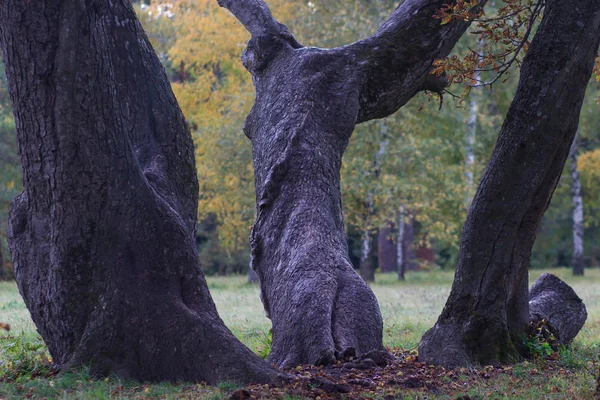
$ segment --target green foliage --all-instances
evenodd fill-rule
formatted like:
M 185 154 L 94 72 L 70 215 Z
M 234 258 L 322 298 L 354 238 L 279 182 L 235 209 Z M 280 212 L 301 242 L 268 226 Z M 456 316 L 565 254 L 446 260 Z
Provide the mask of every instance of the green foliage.
M 39 336 L 30 337 L 21 335 L 11 336 L 0 337 L 0 381 L 19 382 L 24 382 L 37 377 L 49 377 L 52 373 L 52 368 L 51 359 L 43 342 Z
M 257 353 L 261 358 L 266 359 L 267 357 L 270 353 L 272 346 L 272 329 L 269 329 L 264 338 L 264 342 L 260 348 L 259 348 Z

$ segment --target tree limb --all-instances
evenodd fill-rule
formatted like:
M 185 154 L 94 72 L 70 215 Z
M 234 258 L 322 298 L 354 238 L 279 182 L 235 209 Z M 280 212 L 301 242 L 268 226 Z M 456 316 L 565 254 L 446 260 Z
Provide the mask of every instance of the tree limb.
M 275 19 L 266 3 L 262 0 L 217 0 L 219 6 L 228 9 L 244 26 L 253 37 L 257 37 L 265 35 L 272 35 L 279 36 L 287 40 L 293 48 L 299 48 L 304 46 L 297 42 L 286 26 L 280 23 Z
M 447 85 L 445 76 L 435 77 L 429 74 L 434 60 L 446 57 L 468 27 L 470 22 L 456 20 L 442 25 L 439 19 L 433 18 L 435 11 L 449 2 L 445 0 L 406 0 L 395 10 L 387 21 L 370 37 L 346 46 L 354 54 L 365 75 L 365 81 L 360 94 L 360 110 L 358 122 L 363 122 L 371 119 L 384 117 L 396 111 L 419 91 L 427 89 L 440 94 Z M 487 0 L 481 0 L 478 7 L 473 12 L 484 6 Z

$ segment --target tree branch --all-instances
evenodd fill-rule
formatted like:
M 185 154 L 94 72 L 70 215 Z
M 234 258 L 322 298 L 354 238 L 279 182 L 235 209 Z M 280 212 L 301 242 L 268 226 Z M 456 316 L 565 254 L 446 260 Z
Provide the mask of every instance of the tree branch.
M 266 3 L 262 0 L 216 0 L 220 6 L 229 10 L 251 34 L 253 38 L 265 35 L 270 35 L 279 36 L 287 40 L 293 48 L 299 48 L 303 47 L 293 36 L 285 25 L 281 24 L 275 19 Z
M 371 37 L 346 46 L 355 56 L 365 75 L 365 81 L 360 94 L 360 110 L 358 122 L 363 122 L 371 119 L 384 117 L 396 111 L 419 91 L 428 90 L 438 93 L 442 92 L 447 84 L 445 77 L 432 78 L 429 73 L 434 60 L 446 57 L 469 26 L 470 22 L 456 20 L 442 25 L 439 19 L 433 18 L 434 12 L 448 2 L 448 0 L 406 0 L 395 10 L 387 21 Z M 481 0 L 475 12 L 485 4 L 487 0 Z

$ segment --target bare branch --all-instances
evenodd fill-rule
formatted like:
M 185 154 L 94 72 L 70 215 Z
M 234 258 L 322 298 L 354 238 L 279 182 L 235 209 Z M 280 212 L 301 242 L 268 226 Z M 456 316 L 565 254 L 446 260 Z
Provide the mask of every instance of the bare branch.
M 251 33 L 252 37 L 256 37 L 264 35 L 270 35 L 279 36 L 285 39 L 291 44 L 293 48 L 299 48 L 303 46 L 295 39 L 286 26 L 280 23 L 275 19 L 266 3 L 262 0 L 217 0 L 219 6 L 228 9 L 241 23 Z

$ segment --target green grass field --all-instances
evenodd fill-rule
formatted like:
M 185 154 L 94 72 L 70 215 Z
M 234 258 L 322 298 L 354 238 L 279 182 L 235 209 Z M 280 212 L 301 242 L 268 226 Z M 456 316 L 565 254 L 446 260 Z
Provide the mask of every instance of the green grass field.
M 43 368 L 46 353 L 14 282 L 0 282 L 0 323 L 9 323 L 12 331 L 0 333 L 0 399 L 25 397 L 42 398 L 77 398 L 94 399 L 117 398 L 222 398 L 228 395 L 230 388 L 227 384 L 214 388 L 196 385 L 178 385 L 166 384 L 144 385 L 133 382 L 121 382 L 117 377 L 102 381 L 91 380 L 85 372 L 42 378 L 31 377 L 30 371 Z M 558 363 L 549 364 L 544 360 L 516 365 L 512 371 L 464 388 L 464 394 L 485 398 L 592 398 L 595 389 L 594 364 L 600 350 L 600 269 L 586 270 L 586 277 L 573 277 L 568 269 L 555 269 L 547 271 L 555 274 L 572 286 L 587 306 L 588 320 L 577 338 L 572 350 L 563 352 Z M 415 350 L 422 334 L 433 325 L 449 293 L 453 276 L 452 272 L 435 271 L 409 273 L 405 282 L 398 282 L 393 274 L 377 276 L 377 282 L 372 286 L 380 304 L 384 320 L 384 344 L 390 348 L 398 348 L 406 351 Z M 270 324 L 263 311 L 257 286 L 246 283 L 246 276 L 229 277 L 208 277 L 208 283 L 221 317 L 236 336 L 256 353 L 263 355 L 268 352 L 268 332 Z M 544 271 L 531 272 L 531 283 Z M 421 392 L 407 393 L 408 398 L 422 396 Z M 429 394 L 429 398 L 446 396 Z

